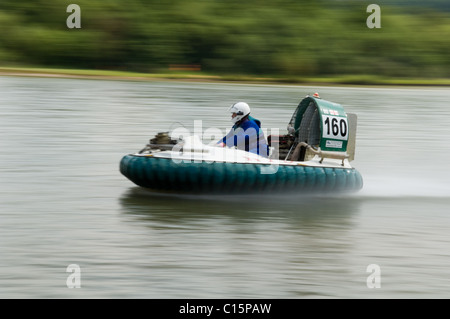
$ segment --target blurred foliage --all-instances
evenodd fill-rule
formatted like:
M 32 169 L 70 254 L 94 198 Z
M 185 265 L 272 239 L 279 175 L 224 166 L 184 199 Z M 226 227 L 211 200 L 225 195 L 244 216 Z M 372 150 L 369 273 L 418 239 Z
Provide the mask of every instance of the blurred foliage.
M 59 0 L 1 0 L 0 5 L 0 66 L 16 65 L 153 72 L 165 71 L 172 65 L 201 65 L 202 72 L 228 74 L 258 74 L 288 76 L 355 75 L 378 75 L 396 77 L 450 77 L 450 21 L 448 0 L 433 0 L 425 8 L 417 1 L 414 7 L 406 6 L 407 0 L 397 0 L 393 6 L 381 1 L 381 29 L 368 29 L 366 6 L 374 1 L 288 0 L 263 1 L 259 0 L 127 0 L 79 0 L 71 2 Z M 74 2 L 81 7 L 81 29 L 67 29 L 67 5 Z

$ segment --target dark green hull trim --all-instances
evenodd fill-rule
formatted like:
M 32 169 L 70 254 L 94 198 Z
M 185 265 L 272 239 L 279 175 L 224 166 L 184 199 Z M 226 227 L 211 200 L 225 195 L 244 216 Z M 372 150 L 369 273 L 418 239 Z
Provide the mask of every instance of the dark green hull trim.
M 323 168 L 319 167 L 279 165 L 275 173 L 271 174 L 260 174 L 261 167 L 269 165 L 218 162 L 208 163 L 204 162 L 198 163 L 176 163 L 170 159 L 129 155 L 125 155 L 120 162 L 120 172 L 130 180 L 139 186 L 162 192 L 189 193 L 257 193 L 267 192 L 271 193 L 288 192 L 354 192 L 360 190 L 364 184 L 359 172 L 353 168 Z

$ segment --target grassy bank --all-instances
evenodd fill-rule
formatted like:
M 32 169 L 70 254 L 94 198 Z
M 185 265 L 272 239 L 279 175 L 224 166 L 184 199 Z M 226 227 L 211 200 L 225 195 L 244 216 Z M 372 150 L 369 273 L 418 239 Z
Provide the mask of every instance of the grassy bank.
M 7 76 L 53 77 L 70 78 L 97 79 L 124 80 L 180 80 L 203 81 L 230 82 L 280 84 L 324 85 L 352 85 L 389 86 L 393 85 L 398 86 L 450 86 L 450 79 L 410 78 L 389 78 L 380 76 L 368 75 L 349 75 L 335 76 L 313 77 L 289 76 L 290 77 L 274 76 L 232 75 L 213 75 L 196 71 L 191 72 L 183 71 L 170 71 L 159 73 L 142 73 L 123 71 L 97 70 L 65 69 L 25 67 L 0 67 L 0 75 Z

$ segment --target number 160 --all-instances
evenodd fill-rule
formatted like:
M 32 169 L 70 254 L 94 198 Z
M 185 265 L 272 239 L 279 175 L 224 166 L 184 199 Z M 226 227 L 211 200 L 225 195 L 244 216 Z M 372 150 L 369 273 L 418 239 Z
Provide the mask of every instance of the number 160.
M 337 137 L 339 136 L 343 138 L 347 137 L 347 122 L 345 118 L 343 118 L 331 117 L 327 116 L 324 122 L 324 123 L 326 127 L 326 133 L 324 135 Z

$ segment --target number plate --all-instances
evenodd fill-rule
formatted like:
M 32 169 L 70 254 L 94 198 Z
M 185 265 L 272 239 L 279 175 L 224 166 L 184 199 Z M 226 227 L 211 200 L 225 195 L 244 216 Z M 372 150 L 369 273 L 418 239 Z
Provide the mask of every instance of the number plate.
M 322 115 L 322 137 L 326 139 L 334 139 L 348 141 L 348 125 L 347 118 L 343 117 L 328 115 Z

